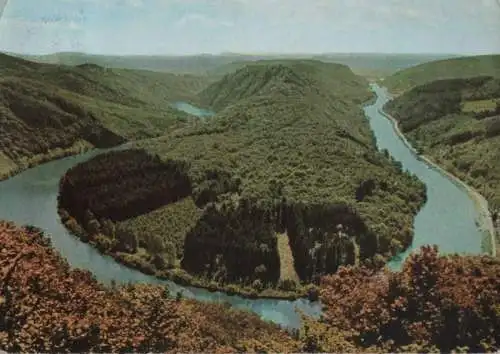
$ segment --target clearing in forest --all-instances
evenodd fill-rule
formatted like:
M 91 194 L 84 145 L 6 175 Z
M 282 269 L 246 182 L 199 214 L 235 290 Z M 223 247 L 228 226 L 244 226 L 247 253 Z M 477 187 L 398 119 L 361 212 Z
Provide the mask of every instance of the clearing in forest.
M 298 284 L 300 280 L 296 272 L 294 265 L 294 260 L 291 248 L 290 247 L 288 235 L 285 233 L 277 233 L 277 243 L 280 260 L 280 280 L 287 280 L 285 279 L 294 280 Z
M 473 113 L 484 111 L 495 110 L 496 106 L 497 106 L 497 102 L 500 103 L 500 99 L 488 99 L 484 100 L 480 100 L 468 101 L 464 102 L 463 106 L 462 107 L 462 111 L 467 113 L 470 112 L 475 112 Z

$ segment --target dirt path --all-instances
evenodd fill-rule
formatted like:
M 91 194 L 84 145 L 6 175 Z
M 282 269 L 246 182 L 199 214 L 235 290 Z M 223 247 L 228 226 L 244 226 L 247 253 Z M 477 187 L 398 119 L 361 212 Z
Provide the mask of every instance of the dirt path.
M 288 236 L 285 232 L 284 234 L 277 234 L 277 241 L 278 251 L 280 259 L 280 280 L 284 280 L 288 279 L 293 280 L 299 284 L 300 280 L 296 272 L 294 265 L 294 260 L 292 252 L 289 244 L 289 240 Z
M 479 212 L 479 217 L 477 221 L 479 225 L 479 229 L 484 233 L 488 235 L 488 242 L 490 246 L 490 250 L 489 251 L 491 256 L 496 257 L 497 253 L 496 250 L 497 244 L 496 231 L 488 205 L 488 203 L 484 197 L 476 190 L 472 187 L 468 185 L 457 177 L 449 172 L 445 170 L 434 162 L 428 157 L 423 155 L 419 155 L 417 151 L 413 147 L 403 134 L 399 127 L 399 122 L 393 117 L 379 108 L 379 113 L 389 119 L 392 123 L 396 133 L 415 156 L 446 177 L 458 186 L 466 191 L 475 203 L 476 208 Z

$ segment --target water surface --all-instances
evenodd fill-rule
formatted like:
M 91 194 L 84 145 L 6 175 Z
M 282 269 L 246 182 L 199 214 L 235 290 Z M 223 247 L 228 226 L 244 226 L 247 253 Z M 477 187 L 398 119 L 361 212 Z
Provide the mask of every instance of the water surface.
M 173 104 L 173 107 L 177 109 L 186 113 L 200 117 L 208 117 L 212 116 L 216 113 L 210 110 L 199 108 L 186 102 L 185 102 L 180 101 Z

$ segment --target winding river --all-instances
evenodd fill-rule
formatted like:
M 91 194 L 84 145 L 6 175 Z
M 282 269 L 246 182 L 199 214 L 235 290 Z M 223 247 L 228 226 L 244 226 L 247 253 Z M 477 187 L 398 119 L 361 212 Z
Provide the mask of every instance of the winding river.
M 182 291 L 185 297 L 194 298 L 202 301 L 227 302 L 235 307 L 253 311 L 263 318 L 291 328 L 297 328 L 300 324 L 300 319 L 295 310 L 297 308 L 310 315 L 318 317 L 321 312 L 321 305 L 304 299 L 292 301 L 267 299 L 247 299 L 197 288 L 180 286 L 172 282 L 157 279 L 119 264 L 110 257 L 101 255 L 98 251 L 69 234 L 60 221 L 57 210 L 58 181 L 68 169 L 102 152 L 96 149 L 88 153 L 58 160 L 38 166 L 0 183 L 0 219 L 11 220 L 19 224 L 32 224 L 44 229 L 52 239 L 53 246 L 67 259 L 71 266 L 89 270 L 103 283 L 108 283 L 113 280 L 118 283 L 139 282 L 168 285 L 172 292 Z M 373 89 L 378 95 L 377 101 L 364 109 L 375 133 L 379 148 L 385 148 L 409 170 L 426 183 L 428 188 L 428 201 L 416 218 L 414 247 L 429 243 L 438 244 L 443 252 L 460 252 L 481 253 L 481 235 L 475 224 L 477 213 L 472 202 L 466 193 L 440 174 L 416 158 L 397 136 L 390 121 L 378 112 L 388 98 L 387 92 L 374 84 Z M 210 115 L 205 110 L 198 110 L 194 106 L 177 103 L 176 107 L 191 114 L 199 112 L 204 116 Z M 397 268 L 406 254 L 390 263 L 392 267 Z
M 387 149 L 395 159 L 402 162 L 403 168 L 414 174 L 426 184 L 428 201 L 419 212 L 414 221 L 414 229 L 415 233 L 412 245 L 408 250 L 394 258 L 389 265 L 392 269 L 400 269 L 404 260 L 409 253 L 423 245 L 430 244 L 437 244 L 441 253 L 482 254 L 482 243 L 483 235 L 476 224 L 479 217 L 479 212 L 469 194 L 450 180 L 421 160 L 410 150 L 395 132 L 393 122 L 379 112 L 386 102 L 390 101 L 390 96 L 385 88 L 372 83 L 371 88 L 377 95 L 377 101 L 364 109 L 376 138 L 378 149 Z

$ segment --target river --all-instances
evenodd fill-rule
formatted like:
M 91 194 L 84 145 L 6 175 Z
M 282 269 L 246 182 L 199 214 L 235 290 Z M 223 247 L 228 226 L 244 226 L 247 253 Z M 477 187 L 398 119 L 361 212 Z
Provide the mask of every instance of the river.
M 0 183 L 0 219 L 11 220 L 21 225 L 31 224 L 41 228 L 50 236 L 54 248 L 66 258 L 71 266 L 89 270 L 100 281 L 108 284 L 113 280 L 120 284 L 131 282 L 143 282 L 168 285 L 172 293 L 182 291 L 185 297 L 214 302 L 228 302 L 236 308 L 251 310 L 263 318 L 290 328 L 299 328 L 300 319 L 294 308 L 316 317 L 321 313 L 321 306 L 319 302 L 312 303 L 305 299 L 292 301 L 268 299 L 247 299 L 197 288 L 180 286 L 172 282 L 160 280 L 124 266 L 114 261 L 111 257 L 100 254 L 96 249 L 72 236 L 61 223 L 57 211 L 57 200 L 59 180 L 69 168 L 102 152 L 96 150 L 91 152 L 46 163 L 28 170 Z M 442 251 L 480 253 L 481 247 L 481 236 L 474 222 L 477 215 L 473 203 L 466 193 L 440 174 L 429 168 L 412 154 L 395 133 L 389 120 L 381 115 L 378 111 L 388 99 L 387 91 L 377 86 L 372 87 L 378 95 L 377 102 L 364 108 L 377 139 L 379 148 L 385 148 L 408 169 L 428 185 L 428 201 L 416 218 L 414 247 L 429 243 L 437 243 Z M 196 111 L 193 107 L 176 103 L 179 109 L 187 107 L 186 112 L 191 114 Z M 394 260 L 390 266 L 397 268 L 402 260 Z M 207 111 L 199 110 L 204 116 L 208 116 Z
M 385 88 L 372 83 L 371 88 L 377 95 L 377 100 L 373 105 L 367 106 L 364 109 L 376 138 L 378 149 L 387 149 L 394 158 L 402 163 L 403 168 L 416 175 L 427 187 L 427 202 L 419 212 L 414 221 L 414 229 L 415 233 L 412 245 L 403 253 L 394 258 L 389 265 L 394 270 L 400 269 L 403 262 L 410 252 L 425 244 L 437 244 L 441 253 L 481 254 L 483 235 L 476 224 L 476 220 L 479 219 L 479 212 L 469 194 L 450 180 L 418 158 L 405 144 L 395 132 L 392 122 L 378 111 L 390 100 L 390 96 Z

